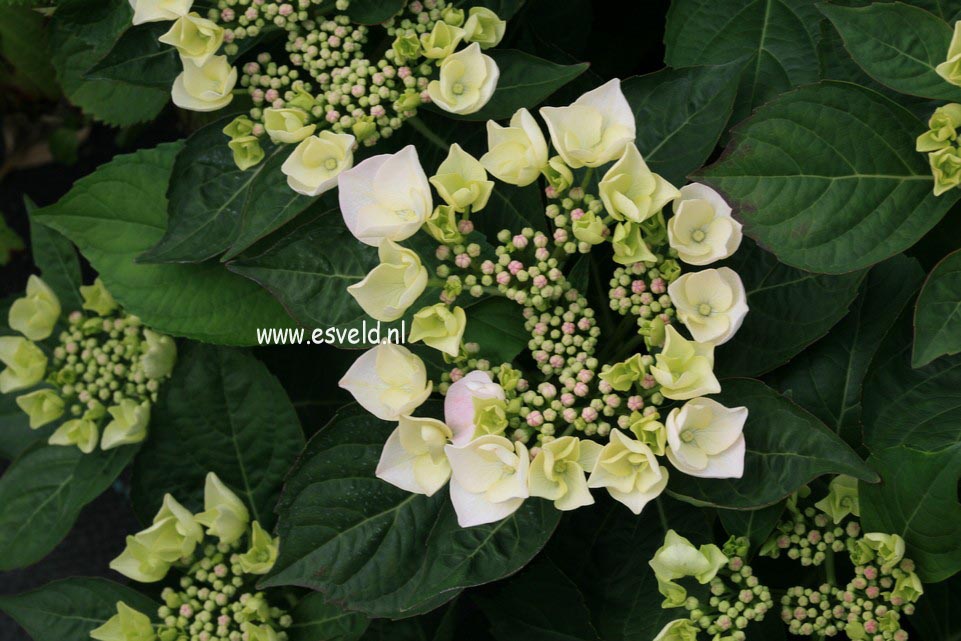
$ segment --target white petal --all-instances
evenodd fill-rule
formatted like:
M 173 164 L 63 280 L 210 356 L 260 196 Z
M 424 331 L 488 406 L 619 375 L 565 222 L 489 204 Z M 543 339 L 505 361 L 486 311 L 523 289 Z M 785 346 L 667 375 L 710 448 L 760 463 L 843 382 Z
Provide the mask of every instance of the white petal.
M 524 500 L 519 498 L 497 503 L 492 503 L 486 500 L 483 493 L 472 493 L 467 491 L 457 482 L 456 478 L 452 478 L 450 484 L 450 497 L 458 519 L 458 524 L 462 527 L 471 527 L 499 521 L 513 514 L 522 504 Z

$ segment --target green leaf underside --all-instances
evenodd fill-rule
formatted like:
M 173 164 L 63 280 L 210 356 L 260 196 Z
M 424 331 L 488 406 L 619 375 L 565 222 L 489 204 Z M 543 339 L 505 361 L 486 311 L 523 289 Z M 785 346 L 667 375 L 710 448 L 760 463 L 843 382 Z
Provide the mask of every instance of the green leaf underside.
M 698 67 L 678 70 L 666 69 L 626 80 L 621 87 L 635 115 L 637 132 L 636 144 L 651 170 L 674 184 L 680 185 L 689 173 L 702 166 L 714 149 L 731 115 L 737 90 L 737 82 L 742 64 L 735 62 L 721 67 Z
M 165 493 L 170 493 L 190 508 L 201 510 L 205 476 L 212 471 L 237 493 L 251 511 L 251 516 L 269 529 L 274 521 L 273 511 L 285 475 L 303 447 L 304 439 L 296 413 L 282 386 L 260 361 L 242 350 L 190 344 L 181 353 L 172 380 L 165 384 L 159 401 L 152 411 L 150 437 L 134 465 L 133 493 L 135 508 L 142 521 L 147 522 L 159 507 Z
M 773 375 L 776 387 L 821 420 L 854 448 L 862 444 L 861 424 L 861 406 L 862 386 L 870 364 L 882 340 L 914 295 L 924 274 L 916 261 L 902 256 L 897 256 L 872 268 L 862 285 L 860 293 L 847 316 L 821 340 Z
M 170 334 L 223 344 L 255 344 L 257 328 L 290 326 L 290 320 L 281 307 L 257 285 L 229 272 L 219 264 L 185 265 L 152 265 L 135 263 L 136 257 L 160 238 L 166 225 L 166 184 L 175 157 L 182 145 L 177 143 L 118 157 L 86 178 L 77 181 L 71 191 L 57 203 L 36 212 L 35 219 L 62 233 L 75 243 L 100 275 L 108 289 L 127 311 L 138 316 L 153 329 Z
M 263 582 L 264 586 L 298 585 L 322 592 L 330 603 L 377 617 L 404 617 L 428 611 L 453 598 L 461 589 L 503 578 L 523 566 L 544 545 L 556 526 L 561 514 L 545 501 L 530 499 L 512 516 L 497 523 L 465 529 L 458 526 L 446 489 L 429 498 L 400 490 L 372 476 L 383 445 L 395 424 L 377 420 L 357 406 L 346 409 L 308 443 L 307 449 L 290 474 L 278 507 L 281 552 L 273 571 Z
M 740 121 L 755 108 L 790 88 L 819 80 L 820 71 L 817 50 L 820 16 L 813 0 L 674 0 L 668 12 L 665 36 L 665 63 L 676 68 L 703 65 L 714 65 L 743 60 L 744 66 L 734 110 L 733 122 Z
M 946 257 L 935 266 L 925 283 L 917 302 L 914 321 L 915 329 L 914 340 L 913 363 L 914 367 L 921 367 L 944 355 L 954 355 L 961 351 L 961 251 L 956 251 Z
M 704 479 L 689 476 L 672 469 L 667 491 L 672 495 L 695 504 L 736 509 L 752 509 L 771 505 L 786 497 L 802 485 L 824 474 L 847 474 L 869 482 L 877 482 L 877 475 L 837 436 L 812 415 L 760 382 L 749 379 L 724 379 L 721 392 L 716 399 L 727 407 L 747 406 L 749 414 L 744 430 L 746 449 L 743 477 L 736 479 Z
M 924 127 L 912 114 L 876 92 L 849 83 L 823 82 L 786 93 L 760 109 L 737 129 L 724 157 L 701 172 L 704 181 L 724 193 L 745 225 L 745 232 L 789 265 L 815 272 L 842 273 L 868 267 L 911 246 L 936 224 L 959 196 L 955 191 L 938 198 L 932 194 L 933 180 L 924 156 L 914 151 L 915 137 Z
M 83 507 L 107 489 L 133 457 L 137 447 L 128 446 L 106 451 L 98 450 L 90 454 L 83 454 L 77 447 L 36 444 L 13 462 L 0 479 L 0 548 L 9 552 L 0 556 L 0 571 L 27 566 L 41 559 L 55 547 L 69 531 Z
M 899 92 L 937 100 L 961 100 L 961 88 L 948 83 L 936 73 L 935 66 L 945 61 L 953 30 L 945 21 L 922 9 L 898 2 L 890 3 L 881 2 L 864 7 L 848 7 L 823 4 L 818 7 L 831 21 L 842 37 L 845 47 L 857 63 L 876 81 Z
M 290 188 L 280 167 L 293 150 L 293 145 L 274 145 L 265 139 L 263 143 L 266 159 L 255 167 L 242 171 L 237 168 L 222 130 L 232 118 L 226 118 L 208 125 L 190 137 L 174 163 L 169 190 L 168 225 L 161 240 L 138 258 L 140 262 L 158 263 L 201 262 L 227 252 L 227 257 L 234 256 L 303 212 L 311 203 L 312 199 L 299 195 Z
M 35 641 L 80 641 L 88 639 L 90 631 L 102 625 L 117 612 L 117 603 L 122 602 L 153 619 L 156 615 L 159 604 L 133 589 L 105 579 L 97 578 L 71 578 L 53 582 L 32 591 L 16 595 L 0 596 L 0 608 L 20 624 Z
M 761 249 L 751 239 L 745 238 L 737 252 L 724 264 L 738 273 L 746 289 L 750 311 L 734 338 L 717 349 L 715 357 L 715 367 L 719 376 L 756 376 L 769 371 L 802 353 L 805 348 L 826 334 L 842 318 L 857 295 L 858 287 L 864 276 L 863 271 L 833 276 L 805 272 L 780 263 L 774 255 Z

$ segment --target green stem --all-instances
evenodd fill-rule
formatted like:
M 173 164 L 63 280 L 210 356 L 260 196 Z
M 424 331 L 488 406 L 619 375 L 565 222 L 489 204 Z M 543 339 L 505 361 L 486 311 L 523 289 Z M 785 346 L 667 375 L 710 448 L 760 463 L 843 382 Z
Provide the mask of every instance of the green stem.
M 414 128 L 430 142 L 443 151 L 449 151 L 449 144 L 432 130 L 418 117 L 414 116 L 407 119 L 405 122 Z
M 587 186 L 589 185 L 594 173 L 594 168 L 589 166 L 580 185 L 581 190 L 586 190 Z
M 658 512 L 660 522 L 663 529 L 665 533 L 670 529 L 666 513 L 664 509 L 663 504 L 659 496 L 655 501 Z
M 833 549 L 828 548 L 825 557 L 824 568 L 826 576 L 826 580 L 829 585 L 836 588 L 837 582 L 835 571 L 835 558 Z

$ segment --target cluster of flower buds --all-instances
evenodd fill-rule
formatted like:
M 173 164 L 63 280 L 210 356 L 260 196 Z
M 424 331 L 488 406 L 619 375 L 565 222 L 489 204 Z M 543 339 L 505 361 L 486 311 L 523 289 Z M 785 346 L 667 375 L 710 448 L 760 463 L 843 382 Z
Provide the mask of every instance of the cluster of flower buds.
M 466 12 L 441 0 L 415 0 L 384 25 L 387 37 L 394 37 L 393 45 L 376 61 L 367 47 L 371 27 L 353 24 L 347 14 L 349 0 L 220 0 L 204 17 L 191 10 L 193 0 L 130 0 L 134 8 L 134 24 L 156 21 L 175 21 L 159 41 L 177 48 L 184 66 L 172 88 L 173 103 L 184 109 L 203 112 L 216 111 L 228 106 L 237 92 L 247 92 L 254 104 L 248 116 L 239 116 L 224 129 L 237 166 L 243 171 L 260 163 L 266 155 L 261 142 L 265 134 L 274 144 L 297 144 L 282 169 L 292 190 L 313 197 L 335 186 L 337 174 L 351 166 L 356 143 L 370 145 L 393 134 L 424 103 L 431 102 L 450 113 L 469 114 L 480 110 L 491 99 L 500 75 L 495 61 L 481 51 L 500 43 L 507 24 L 488 8 L 472 7 Z M 287 31 L 286 61 L 277 61 L 266 50 L 238 67 L 233 65 L 270 30 Z
M 401 345 L 380 345 L 360 356 L 341 381 L 361 405 L 380 418 L 400 423 L 386 444 L 377 473 L 380 478 L 412 492 L 433 494 L 450 481 L 450 495 L 462 526 L 486 523 L 511 515 L 529 495 L 550 499 L 559 510 L 570 510 L 593 502 L 590 489 L 602 489 L 637 513 L 666 488 L 669 472 L 659 456 L 687 475 L 714 478 L 740 477 L 744 469 L 746 407 L 728 408 L 705 396 L 721 391 L 713 371 L 715 346 L 733 337 L 748 310 L 743 285 L 733 270 L 709 268 L 682 274 L 680 262 L 701 267 L 730 256 L 740 244 L 741 232 L 724 200 L 706 185 L 692 184 L 679 190 L 648 168 L 635 144 L 635 118 L 616 79 L 562 107 L 541 109 L 556 156 L 551 157 L 547 138 L 532 114 L 521 108 L 506 127 L 488 122 L 488 152 L 478 159 L 454 143 L 433 176 L 427 177 L 413 147 L 368 159 L 339 175 L 340 206 L 347 228 L 360 242 L 377 247 L 381 264 L 347 290 L 370 317 L 390 323 L 414 310 L 409 339 L 440 350 L 450 368 L 437 387 L 446 396 L 444 421 L 413 416 L 434 388 L 422 359 Z M 660 298 L 637 306 L 604 346 L 595 310 L 571 282 L 573 257 L 608 244 L 627 286 L 657 291 Z M 463 294 L 476 298 L 499 296 L 514 303 L 528 333 L 527 350 L 536 371 L 520 371 L 511 363 L 492 362 L 483 344 L 465 344 L 463 338 L 472 305 L 457 305 Z M 542 228 L 500 229 L 494 249 L 475 235 L 474 222 L 488 214 L 495 185 L 490 176 L 520 187 L 545 179 L 547 200 Z M 432 277 L 417 251 L 399 244 L 423 230 L 435 241 L 434 256 L 440 263 Z M 593 195 L 587 191 L 595 168 L 610 164 Z M 436 289 L 439 302 L 416 309 L 430 285 Z M 496 475 L 478 473 L 486 464 L 502 471 L 495 489 L 488 485 Z M 662 415 L 657 408 L 668 401 L 685 402 Z M 667 221 L 662 210 L 673 202 L 674 215 Z M 432 186 L 442 201 L 436 207 Z
M 776 558 L 782 554 L 807 566 L 825 566 L 828 581 L 814 588 L 799 586 L 791 587 L 781 599 L 781 617 L 793 635 L 833 637 L 843 633 L 849 638 L 871 641 L 906 641 L 908 634 L 901 626 L 902 616 L 914 613 L 914 603 L 924 591 L 912 561 L 904 557 L 905 543 L 901 536 L 881 533 L 864 533 L 856 517 L 860 514 L 856 480 L 842 475 L 832 480 L 828 495 L 812 507 L 800 508 L 795 500 L 790 503 L 787 517 L 779 523 L 776 531 L 762 549 L 762 554 Z M 848 555 L 854 570 L 854 577 L 842 587 L 835 580 L 835 557 L 842 553 Z
M 746 539 L 732 537 L 722 549 L 712 544 L 694 546 L 689 540 L 671 530 L 666 533 L 665 543 L 655 554 L 649 563 L 655 574 L 660 592 L 665 598 L 662 608 L 685 608 L 688 612 L 688 618 L 671 621 L 657 637 L 658 640 L 675 639 L 694 639 L 699 631 L 703 631 L 717 639 L 744 641 L 747 637 L 745 630 L 752 622 L 761 622 L 774 605 L 769 588 L 761 584 L 751 568 L 743 561 L 749 547 Z M 700 599 L 687 592 L 700 586 L 707 586 L 707 594 Z
M 247 507 L 215 474 L 211 473 L 206 478 L 203 513 L 193 514 L 169 494 L 164 497 L 163 504 L 149 528 L 128 537 L 125 551 L 110 564 L 112 569 L 138 582 L 149 583 L 163 580 L 173 566 L 183 571 L 178 590 L 167 586 L 160 595 L 164 603 L 157 613 L 162 625 L 153 630 L 148 616 L 118 602 L 118 614 L 90 633 L 91 637 L 100 641 L 284 641 L 292 620 L 286 612 L 270 604 L 266 594 L 251 589 L 257 578 L 270 570 L 277 558 L 279 543 L 255 521 L 251 522 Z M 204 537 L 216 537 L 216 543 Z M 241 544 L 246 537 L 247 548 Z
M 88 454 L 99 446 L 105 450 L 142 441 L 146 437 L 152 403 L 156 402 L 159 387 L 170 375 L 176 359 L 176 346 L 171 338 L 146 328 L 138 318 L 124 313 L 98 278 L 93 285 L 80 288 L 84 310 L 68 313 L 66 328 L 57 333 L 57 343 L 49 355 L 39 343 L 53 336 L 61 315 L 61 304 L 53 290 L 37 276 L 30 276 L 24 297 L 14 301 L 9 313 L 9 326 L 23 335 L 0 337 L 0 359 L 7 367 L 0 375 L 0 392 L 7 393 L 40 388 L 17 397 L 16 403 L 29 417 L 30 428 L 36 429 L 66 417 L 49 439 L 50 444 L 75 446 Z

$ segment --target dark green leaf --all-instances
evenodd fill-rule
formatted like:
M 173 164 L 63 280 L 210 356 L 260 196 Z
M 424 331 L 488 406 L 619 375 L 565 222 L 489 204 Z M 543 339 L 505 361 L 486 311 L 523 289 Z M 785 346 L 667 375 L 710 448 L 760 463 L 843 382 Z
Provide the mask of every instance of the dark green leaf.
M 45 21 L 41 14 L 28 8 L 14 8 L 9 5 L 3 9 L 3 18 L 0 22 L 0 53 L 10 74 L 3 84 L 10 83 L 19 91 L 38 98 L 55 99 L 59 96 L 59 89 L 56 82 L 54 69 L 50 60 L 50 51 Z
M 689 173 L 702 166 L 713 151 L 731 115 L 739 76 L 743 65 L 738 61 L 719 67 L 697 67 L 677 70 L 666 69 L 625 81 L 622 87 L 637 121 L 637 144 L 651 170 L 680 185 Z
M 499 641 L 514 641 L 520 638 L 530 641 L 601 641 L 591 622 L 591 614 L 579 589 L 552 561 L 545 557 L 541 557 L 517 575 L 497 585 L 488 593 L 484 593 L 477 599 L 490 622 L 493 636 Z
M 847 474 L 871 483 L 878 481 L 877 474 L 863 462 L 851 448 L 813 416 L 762 383 L 751 379 L 727 379 L 722 382 L 722 392 L 716 399 L 727 407 L 747 406 L 749 414 L 744 430 L 746 449 L 743 476 L 739 479 L 705 479 L 692 477 L 672 469 L 667 492 L 695 504 L 738 509 L 752 509 L 774 504 L 814 479 L 825 474 Z
M 527 345 L 531 335 L 525 329 L 521 306 L 514 302 L 501 297 L 493 297 L 470 305 L 466 308 L 467 322 L 463 342 L 476 342 L 482 346 L 485 358 L 490 358 L 495 366 L 501 362 L 511 362 Z
M 165 21 L 134 26 L 126 30 L 106 56 L 89 71 L 85 75 L 88 80 L 109 80 L 118 81 L 138 86 L 158 88 L 169 92 L 175 79 L 183 69 L 176 49 L 158 40 L 170 27 L 170 23 Z
M 587 63 L 567 65 L 558 64 L 521 51 L 506 49 L 496 49 L 487 52 L 496 62 L 501 72 L 496 89 L 489 102 L 477 112 L 464 116 L 453 114 L 446 114 L 451 117 L 477 121 L 508 119 L 520 108 L 533 109 L 556 91 L 582 74 L 588 67 Z
M 61 234 L 41 224 L 34 223 L 31 216 L 30 232 L 32 256 L 44 282 L 52 288 L 59 298 L 62 309 L 66 313 L 81 309 L 83 301 L 78 289 L 82 284 L 81 266 L 76 249 L 73 244 Z M 27 210 L 30 215 L 36 209 L 32 202 L 27 202 Z
M 859 8 L 823 4 L 818 7 L 831 21 L 842 37 L 845 47 L 857 63 L 875 80 L 899 92 L 939 100 L 961 100 L 961 89 L 948 83 L 936 73 L 935 67 L 946 60 L 952 31 L 945 21 L 922 9 L 898 2 L 890 3 L 882 2 Z
M 674 0 L 668 13 L 664 41 L 666 46 L 665 63 L 676 68 L 704 65 L 718 65 L 744 59 L 745 63 L 734 111 L 734 122 L 741 120 L 755 108 L 791 88 L 818 80 L 820 71 L 817 53 L 820 17 L 813 0 Z
M 846 317 L 815 345 L 800 354 L 789 364 L 774 374 L 775 386 L 797 403 L 815 415 L 854 448 L 862 445 L 861 422 L 861 406 L 862 386 L 870 364 L 882 340 L 908 303 L 914 296 L 923 274 L 917 262 L 903 256 L 897 256 L 872 268 L 862 286 L 860 294 Z M 800 309 L 804 306 L 794 304 L 791 309 Z
M 27 566 L 41 559 L 57 545 L 70 529 L 83 507 L 103 492 L 115 479 L 132 458 L 137 448 L 130 446 L 84 454 L 74 447 L 38 444 L 24 453 L 12 463 L 0 480 L 0 548 L 6 551 L 0 558 L 0 571 Z
M 353 298 L 346 291 L 347 287 L 362 280 L 370 270 L 379 264 L 376 249 L 357 241 L 341 222 L 339 212 L 334 211 L 322 216 L 313 224 L 297 229 L 260 255 L 234 260 L 227 265 L 230 270 L 255 281 L 272 293 L 299 323 L 308 328 L 322 328 L 346 326 L 368 318 Z
M 291 613 L 293 624 L 287 631 L 289 641 L 353 641 L 360 638 L 368 627 L 369 621 L 361 614 L 348 612 L 327 603 L 320 593 L 311 593 L 302 599 Z
M 145 522 L 156 512 L 165 493 L 170 493 L 192 508 L 199 508 L 202 504 L 205 475 L 212 470 L 226 484 L 234 489 L 251 511 L 252 517 L 268 528 L 274 523 L 273 511 L 285 475 L 302 449 L 304 440 L 296 413 L 280 383 L 256 358 L 241 350 L 191 344 L 181 353 L 171 380 L 165 385 L 159 403 L 153 407 L 149 439 L 134 465 L 133 493 L 136 511 Z
M 285 175 L 279 169 L 294 147 L 263 142 L 266 158 L 257 166 L 245 171 L 239 170 L 227 145 L 228 139 L 221 131 L 231 118 L 227 118 L 208 125 L 190 137 L 174 163 L 169 193 L 168 225 L 162 240 L 138 258 L 142 262 L 201 262 L 227 251 L 229 257 L 237 254 L 304 211 L 311 204 L 311 199 L 297 194 L 287 184 Z
M 353 22 L 369 25 L 381 23 L 386 21 L 401 11 L 404 7 L 406 0 L 351 0 L 346 13 Z
M 70 102 L 97 119 L 116 126 L 127 126 L 153 119 L 169 101 L 169 89 L 146 88 L 111 80 L 87 80 L 84 74 L 112 49 L 113 44 L 129 27 L 132 17 L 131 5 L 125 0 L 65 0 L 59 3 L 50 25 L 53 61 L 61 87 Z
M 911 366 L 911 326 L 910 311 L 905 311 L 898 323 L 889 333 L 879 348 L 864 385 L 863 406 L 864 436 L 865 443 L 872 452 L 903 445 L 919 450 L 933 452 L 961 444 L 961 369 L 961 356 L 944 357 L 922 368 L 916 369 Z
M 470 7 L 481 6 L 488 8 L 495 12 L 500 18 L 508 20 L 514 16 L 522 7 L 525 3 L 525 0 L 454 0 L 453 5 L 468 11 Z M 512 28 L 509 22 L 508 29 Z
M 749 539 L 752 549 L 755 553 L 767 539 L 776 526 L 784 509 L 784 504 L 776 503 L 770 506 L 756 510 L 730 510 L 722 509 L 717 511 L 726 532 L 734 536 L 743 536 Z
M 952 355 L 961 352 L 961 251 L 956 251 L 946 257 L 935 266 L 925 283 L 917 302 L 915 316 L 915 328 L 913 358 L 912 362 L 915 367 L 921 367 L 944 355 Z
M 717 372 L 723 376 L 755 376 L 771 370 L 798 355 L 806 347 L 826 334 L 845 314 L 855 297 L 864 274 L 859 272 L 834 276 L 805 272 L 780 263 L 774 255 L 761 249 L 750 239 L 745 238 L 740 248 L 726 264 L 740 275 L 747 292 L 750 310 L 741 328 L 732 340 L 718 348 L 715 359 Z
M 935 584 L 924 585 L 925 592 L 922 599 L 917 602 L 915 613 L 910 616 L 911 627 L 919 633 L 918 638 L 928 641 L 961 641 L 961 575 L 955 575 L 951 579 Z
M 34 430 L 30 428 L 27 414 L 21 410 L 15 401 L 17 394 L 0 394 L 0 458 L 12 460 L 16 458 L 34 443 L 48 438 L 55 428 L 53 424 Z
M 159 240 L 166 225 L 166 185 L 180 144 L 170 144 L 124 156 L 119 156 L 89 176 L 75 183 L 71 191 L 57 203 L 36 212 L 35 219 L 62 233 L 75 243 L 99 273 L 108 289 L 127 311 L 140 317 L 149 326 L 164 333 L 224 344 L 255 344 L 257 328 L 290 326 L 290 320 L 279 305 L 260 287 L 216 264 L 190 265 L 148 265 L 135 262 L 137 256 Z
M 725 157 L 703 171 L 704 181 L 725 194 L 745 224 L 745 232 L 787 264 L 803 269 L 825 273 L 842 273 L 868 267 L 908 248 L 934 226 L 959 196 L 955 191 L 939 198 L 932 193 L 933 177 L 924 156 L 914 151 L 915 137 L 924 127 L 911 113 L 876 92 L 847 83 L 825 82 L 792 91 L 763 106 L 736 130 Z
M 961 445 L 935 451 L 924 451 L 903 445 L 877 451 L 869 460 L 870 464 L 882 474 L 883 483 L 872 486 L 860 485 L 860 502 L 862 526 L 868 531 L 898 534 L 904 538 L 907 545 L 906 556 L 917 562 L 919 575 L 924 583 L 944 580 L 961 569 L 961 505 L 958 500 L 958 484 L 961 477 Z
M 279 505 L 281 552 L 272 574 L 262 583 L 266 586 L 297 585 L 322 592 L 331 601 L 375 617 L 404 617 L 428 611 L 453 598 L 461 589 L 503 578 L 526 564 L 548 539 L 561 516 L 549 503 L 536 499 L 528 500 L 513 516 L 497 523 L 465 529 L 458 527 L 446 490 L 431 497 L 406 493 L 373 476 L 383 445 L 395 424 L 377 420 L 356 405 L 344 410 L 308 444 L 306 451 L 290 473 Z
M 598 504 L 568 513 L 547 550 L 549 556 L 578 586 L 585 596 L 592 613 L 594 626 L 605 641 L 629 641 L 653 639 L 665 624 L 678 617 L 680 611 L 660 608 L 663 597 L 659 594 L 655 577 L 648 564 L 655 552 L 663 543 L 666 530 L 673 529 L 698 544 L 712 540 L 713 515 L 663 496 L 640 517 L 633 516 L 623 505 L 599 496 Z
M 34 641 L 79 641 L 88 639 L 90 631 L 100 626 L 117 613 L 117 603 L 122 602 L 155 620 L 159 604 L 133 589 L 105 579 L 95 578 L 70 578 L 50 583 L 30 592 L 17 595 L 0 596 L 0 608 L 20 624 L 30 635 Z

